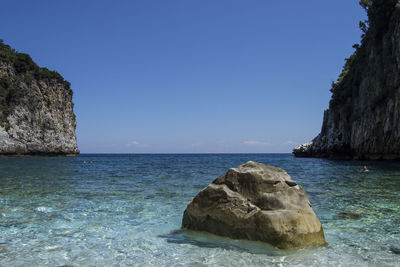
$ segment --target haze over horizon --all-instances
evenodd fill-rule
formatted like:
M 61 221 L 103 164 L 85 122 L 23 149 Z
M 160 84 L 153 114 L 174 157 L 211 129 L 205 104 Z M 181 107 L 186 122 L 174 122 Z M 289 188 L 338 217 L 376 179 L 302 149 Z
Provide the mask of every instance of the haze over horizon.
M 329 104 L 331 82 L 337 79 L 346 58 L 355 50 L 351 46 L 360 41 L 359 21 L 367 18 L 357 1 L 286 1 L 282 2 L 225 0 L 215 1 L 112 1 L 41 1 L 41 6 L 32 1 L 4 0 L 3 5 L 3 26 L 0 31 L 0 38 L 19 52 L 28 53 L 40 66 L 55 70 L 71 83 L 74 95 L 78 145 L 82 153 L 190 153 L 235 152 L 264 153 L 289 152 L 295 145 L 309 141 L 319 133 L 322 122 L 323 111 Z

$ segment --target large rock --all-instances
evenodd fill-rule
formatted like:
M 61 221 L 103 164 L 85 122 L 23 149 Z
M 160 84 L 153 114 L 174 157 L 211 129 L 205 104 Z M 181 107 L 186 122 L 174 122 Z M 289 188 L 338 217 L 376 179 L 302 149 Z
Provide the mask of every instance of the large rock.
M 313 245 L 326 245 L 322 226 L 313 210 L 304 190 L 282 169 L 250 161 L 238 167 L 229 169 L 227 173 L 219 177 L 199 193 L 186 208 L 183 218 L 182 227 L 187 229 L 205 231 L 220 235 L 238 239 L 245 239 L 263 241 L 282 249 L 298 248 Z

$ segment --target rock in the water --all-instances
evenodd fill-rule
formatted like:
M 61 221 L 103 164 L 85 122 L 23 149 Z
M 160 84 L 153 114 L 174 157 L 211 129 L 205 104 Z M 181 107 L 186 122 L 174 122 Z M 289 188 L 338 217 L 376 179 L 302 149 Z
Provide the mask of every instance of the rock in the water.
M 335 217 L 335 218 L 340 219 L 352 219 L 354 220 L 359 219 L 363 216 L 362 215 L 360 212 L 346 211 L 341 211 L 343 212 L 339 212 Z
M 308 152 L 313 143 L 312 141 L 310 142 L 296 146 L 293 150 L 294 155 L 298 157 L 304 156 L 308 156 Z
M 400 248 L 392 246 L 391 245 L 390 250 L 391 252 L 395 254 L 400 254 Z
M 238 239 L 247 239 L 267 242 L 279 248 L 288 249 L 316 245 L 326 245 L 322 226 L 312 208 L 303 188 L 293 181 L 289 175 L 282 169 L 250 161 L 238 167 L 229 169 L 227 173 L 219 177 L 199 193 L 186 208 L 183 218 L 182 227 L 187 229 L 205 231 L 220 235 Z
M 0 242 L 0 253 L 4 253 L 8 251 L 6 248 L 6 244 L 1 244 Z

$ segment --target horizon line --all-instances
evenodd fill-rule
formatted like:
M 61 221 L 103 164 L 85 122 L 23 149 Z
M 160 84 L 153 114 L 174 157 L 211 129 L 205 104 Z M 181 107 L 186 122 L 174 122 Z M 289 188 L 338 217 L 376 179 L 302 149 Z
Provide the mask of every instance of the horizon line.
M 291 152 L 82 152 L 78 155 L 89 154 L 115 154 L 119 155 L 124 154 L 128 155 L 137 154 L 294 154 Z

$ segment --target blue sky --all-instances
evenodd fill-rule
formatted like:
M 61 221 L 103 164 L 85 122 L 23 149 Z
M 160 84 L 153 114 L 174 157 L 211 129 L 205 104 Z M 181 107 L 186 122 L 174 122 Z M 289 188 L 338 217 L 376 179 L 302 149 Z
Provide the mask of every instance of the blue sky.
M 366 18 L 357 1 L 343 0 L 272 1 L 262 0 L 175 0 L 109 1 L 35 1 L 3 0 L 0 33 L 0 38 L 20 52 L 29 53 L 38 65 L 58 71 L 73 85 L 78 144 L 81 152 L 167 153 L 192 152 L 290 152 L 295 145 L 309 141 L 319 133 L 324 109 L 328 107 L 331 81 L 336 80 L 346 58 L 353 52 L 352 44 L 360 42 L 359 21 Z

